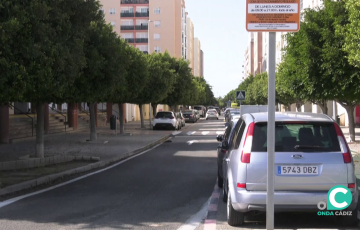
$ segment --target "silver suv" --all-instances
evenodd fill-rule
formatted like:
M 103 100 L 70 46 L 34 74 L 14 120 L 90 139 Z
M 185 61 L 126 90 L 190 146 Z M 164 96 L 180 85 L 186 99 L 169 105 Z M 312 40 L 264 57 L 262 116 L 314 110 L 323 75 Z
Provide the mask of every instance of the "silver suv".
M 355 224 L 357 220 L 356 208 L 358 201 L 358 188 L 356 182 L 353 159 L 346 141 L 340 128 L 333 119 L 324 114 L 302 113 L 276 113 L 275 118 L 275 192 L 274 197 L 275 211 L 320 211 L 316 205 L 321 201 L 327 201 L 328 191 L 335 186 L 340 185 L 348 187 L 352 194 L 352 202 L 346 211 L 353 211 L 353 216 L 343 216 L 339 219 L 347 223 Z M 246 214 L 257 212 L 266 211 L 267 161 L 267 113 L 254 113 L 252 114 L 244 114 L 237 123 L 229 140 L 222 166 L 223 172 L 223 201 L 227 203 L 227 216 L 228 224 L 233 226 L 242 225 Z

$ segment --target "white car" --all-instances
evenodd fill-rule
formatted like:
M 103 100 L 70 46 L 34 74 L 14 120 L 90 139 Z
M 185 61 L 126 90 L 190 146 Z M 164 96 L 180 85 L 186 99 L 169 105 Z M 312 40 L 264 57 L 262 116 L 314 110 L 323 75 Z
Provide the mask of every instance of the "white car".
M 218 121 L 219 117 L 218 112 L 217 113 L 216 109 L 209 109 L 206 114 L 206 120 L 208 120 L 210 118 L 216 118 Z
M 155 130 L 163 128 L 167 129 L 178 130 L 180 129 L 180 125 L 177 116 L 173 113 L 175 112 L 167 111 L 162 111 L 157 113 L 153 121 L 153 130 Z

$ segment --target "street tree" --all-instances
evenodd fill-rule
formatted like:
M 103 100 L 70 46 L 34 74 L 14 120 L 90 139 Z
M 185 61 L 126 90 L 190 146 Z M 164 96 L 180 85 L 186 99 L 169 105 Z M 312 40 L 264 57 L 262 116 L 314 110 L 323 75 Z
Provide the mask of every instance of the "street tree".
M 122 60 L 122 64 L 125 68 L 125 74 L 122 76 L 118 75 L 123 83 L 117 86 L 114 93 L 110 97 L 110 101 L 118 104 L 119 108 L 120 134 L 124 134 L 123 104 L 128 102 L 132 102 L 144 89 L 148 80 L 148 75 L 147 58 L 143 52 L 136 48 L 127 44 L 124 39 L 121 39 L 122 46 L 125 46 L 124 51 L 125 49 L 124 55 L 125 53 L 126 58 Z
M 324 7 L 317 9 L 309 9 L 305 10 L 304 21 L 301 26 L 301 30 L 297 33 L 292 33 L 288 34 L 286 52 L 294 58 L 298 69 L 297 73 L 300 80 L 297 85 L 304 88 L 298 88 L 297 93 L 302 89 L 303 97 L 310 101 L 313 99 L 326 101 L 334 99 L 346 109 L 349 120 L 349 131 L 352 142 L 355 140 L 354 110 L 360 101 L 360 69 L 350 64 L 344 46 L 346 39 L 346 33 L 340 33 L 337 28 L 342 27 L 346 28 L 349 23 L 349 15 L 345 5 L 345 1 L 338 1 L 324 0 Z
M 155 103 L 165 99 L 169 92 L 173 91 L 173 85 L 175 81 L 174 72 L 171 68 L 171 57 L 167 51 L 164 54 L 160 53 L 153 53 L 149 55 L 146 55 L 149 76 L 144 89 L 140 92 L 136 98 L 132 99 L 131 103 L 139 104 L 140 115 L 141 121 L 141 128 L 145 128 L 142 108 L 144 104 L 150 103 L 154 102 Z
M 358 0 L 346 0 L 348 1 L 344 1 L 346 9 L 349 15 L 349 23 L 344 27 L 340 24 L 338 28 L 337 29 L 337 33 L 343 34 L 345 33 L 346 34 L 345 39 L 345 43 L 344 48 L 348 55 L 349 63 L 357 67 L 360 67 L 360 11 L 360 1 Z
M 94 141 L 97 140 L 95 113 L 95 105 L 99 102 L 108 101 L 113 96 L 117 89 L 122 88 L 125 81 L 125 66 L 122 64 L 127 58 L 125 50 L 126 46 L 123 40 L 113 31 L 113 27 L 109 24 L 105 24 L 105 20 L 104 19 L 97 21 L 93 21 L 88 28 L 85 43 L 86 48 L 85 53 L 87 66 L 82 69 L 80 77 L 76 80 L 72 88 L 72 92 L 67 101 L 78 102 L 84 101 L 88 102 L 90 115 L 90 141 Z
M 174 72 L 174 79 L 175 77 L 174 83 L 172 89 L 168 94 L 166 98 L 160 102 L 156 102 L 152 103 L 154 114 L 156 111 L 156 104 L 166 104 L 170 106 L 182 105 L 188 103 L 190 99 L 190 93 L 192 82 L 192 76 L 191 69 L 189 66 L 189 62 L 184 60 L 183 58 L 171 58 L 170 63 L 170 67 Z
M 32 102 L 36 104 L 37 117 L 36 134 L 36 157 L 44 158 L 44 109 L 48 109 L 48 103 L 62 100 L 78 77 L 82 67 L 86 64 L 84 49 L 85 30 L 92 20 L 96 20 L 99 9 L 99 3 L 94 0 L 85 1 L 81 0 L 61 0 L 57 1 L 43 0 L 24 1 L 18 0 L 2 1 L 0 8 L 0 16 L 2 32 L 0 38 L 1 46 L 0 51 L 1 55 L 0 64 L 2 71 L 0 79 L 1 101 L 11 101 Z M 9 85 L 12 89 L 6 89 Z

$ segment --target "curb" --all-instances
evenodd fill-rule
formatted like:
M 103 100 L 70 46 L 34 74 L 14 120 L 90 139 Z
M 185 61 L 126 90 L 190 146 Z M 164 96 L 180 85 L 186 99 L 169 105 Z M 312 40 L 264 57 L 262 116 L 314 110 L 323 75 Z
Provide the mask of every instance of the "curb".
M 108 165 L 114 163 L 121 161 L 138 154 L 153 147 L 166 141 L 172 134 L 169 134 L 156 141 L 145 146 L 120 156 L 117 156 L 107 160 L 101 161 L 84 166 L 76 168 L 55 174 L 44 176 L 39 178 L 13 185 L 0 189 L 0 196 L 6 195 L 23 190 L 35 187 L 55 180 L 63 177 L 86 172 L 95 169 L 103 167 Z

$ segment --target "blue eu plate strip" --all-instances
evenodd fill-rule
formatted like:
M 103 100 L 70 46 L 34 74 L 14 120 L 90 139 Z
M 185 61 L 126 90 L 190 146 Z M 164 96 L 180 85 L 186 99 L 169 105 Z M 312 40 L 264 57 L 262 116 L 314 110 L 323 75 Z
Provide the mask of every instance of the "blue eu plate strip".
M 278 174 L 281 174 L 281 166 L 278 166 Z

